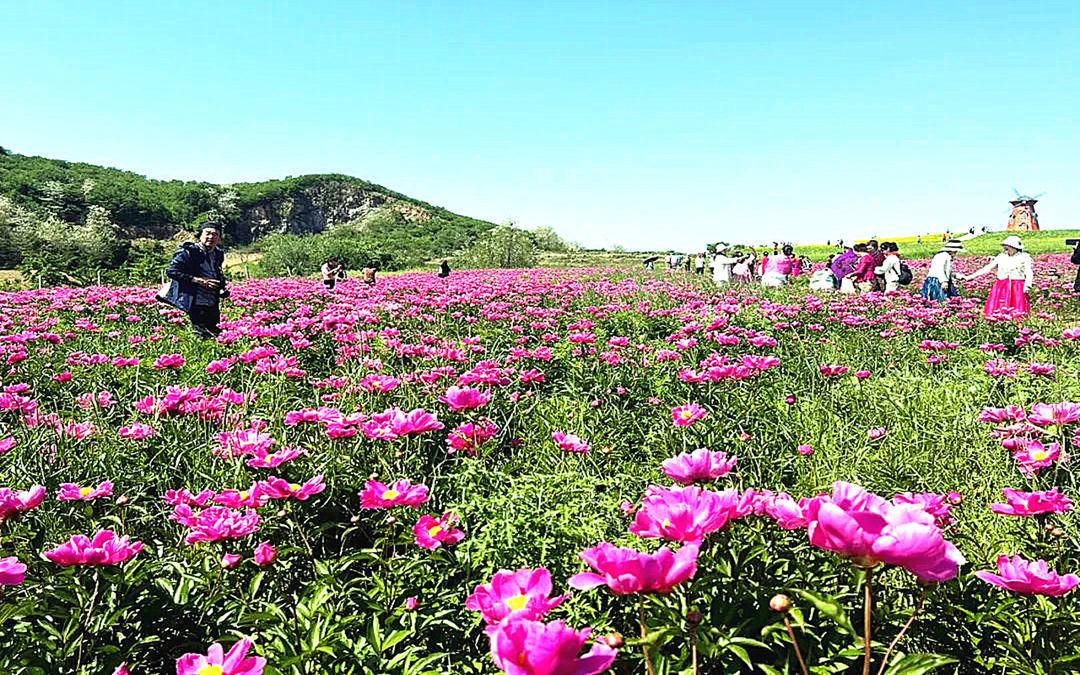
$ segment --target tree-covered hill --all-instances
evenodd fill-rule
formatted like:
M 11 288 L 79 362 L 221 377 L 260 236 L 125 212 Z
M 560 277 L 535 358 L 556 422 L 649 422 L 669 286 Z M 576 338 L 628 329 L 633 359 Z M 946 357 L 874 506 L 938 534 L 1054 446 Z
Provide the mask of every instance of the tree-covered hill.
M 0 266 L 21 263 L 18 242 L 5 241 L 20 224 L 29 232 L 62 229 L 64 224 L 77 228 L 111 229 L 122 251 L 101 261 L 104 266 L 126 260 L 127 244 L 136 239 L 171 239 L 183 230 L 195 230 L 208 219 L 224 224 L 227 244 L 244 245 L 274 234 L 297 235 L 315 234 L 343 226 L 362 238 L 364 245 L 402 263 L 449 254 L 468 246 L 481 234 L 493 227 L 492 223 L 459 215 L 358 178 L 336 174 L 309 175 L 268 181 L 222 185 L 198 181 L 156 180 L 128 171 L 94 165 L 17 154 L 0 147 Z

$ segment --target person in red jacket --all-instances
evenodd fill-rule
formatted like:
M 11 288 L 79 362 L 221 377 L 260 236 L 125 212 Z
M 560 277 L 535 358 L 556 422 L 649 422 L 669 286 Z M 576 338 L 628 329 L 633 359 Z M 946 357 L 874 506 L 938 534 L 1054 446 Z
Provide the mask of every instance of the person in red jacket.
M 854 247 L 854 251 L 860 256 L 854 270 L 848 276 L 854 283 L 857 289 L 861 292 L 869 292 L 873 290 L 874 272 L 876 265 L 875 257 L 866 244 L 859 244 Z

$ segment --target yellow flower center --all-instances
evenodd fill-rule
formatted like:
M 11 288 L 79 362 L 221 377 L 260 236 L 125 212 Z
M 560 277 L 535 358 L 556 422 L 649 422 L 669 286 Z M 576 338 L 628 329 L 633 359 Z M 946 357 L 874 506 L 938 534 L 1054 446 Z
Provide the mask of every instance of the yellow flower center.
M 400 494 L 398 490 L 388 489 L 382 493 L 381 497 L 383 500 L 390 501 L 396 499 Z
M 295 492 L 301 489 L 299 484 L 292 483 L 294 484 L 289 484 L 289 488 L 291 492 Z
M 84 487 L 79 490 L 79 492 L 80 496 L 85 497 L 92 493 L 93 492 L 93 488 L 89 487 Z
M 249 493 L 246 491 L 241 491 L 239 494 L 239 499 L 242 500 L 247 500 L 249 497 Z
M 438 534 L 442 532 L 443 528 L 440 525 L 436 525 L 428 529 L 428 535 L 433 538 L 437 536 Z
M 692 411 L 687 410 L 683 410 L 680 414 L 681 414 L 682 419 L 686 420 L 690 419 L 693 415 Z
M 527 656 L 526 652 L 521 652 L 517 657 L 516 661 L 519 666 L 524 666 L 526 663 Z
M 1045 460 L 1049 457 L 1049 453 L 1045 450 L 1037 450 L 1031 453 L 1031 457 L 1036 461 L 1041 461 Z
M 525 594 L 520 593 L 507 599 L 506 603 L 512 611 L 520 611 L 526 606 L 528 598 Z
M 664 519 L 661 524 L 662 527 L 666 528 L 671 527 L 672 523 L 673 522 L 669 519 Z
M 207 664 L 201 667 L 196 671 L 196 675 L 223 675 L 224 671 L 220 665 Z

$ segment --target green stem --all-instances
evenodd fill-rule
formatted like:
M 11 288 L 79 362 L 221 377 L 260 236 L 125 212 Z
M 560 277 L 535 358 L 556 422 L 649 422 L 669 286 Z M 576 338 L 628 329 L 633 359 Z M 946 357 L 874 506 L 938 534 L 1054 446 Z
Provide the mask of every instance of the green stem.
M 654 667 L 651 659 L 648 645 L 645 641 L 648 632 L 646 627 L 644 607 L 644 599 L 639 597 L 639 615 L 640 633 L 642 640 L 642 649 L 647 671 L 649 675 L 656 675 Z
M 793 627 L 786 613 L 783 618 L 786 629 L 793 646 L 794 651 L 801 670 L 802 675 L 809 675 L 809 672 L 799 647 Z
M 876 675 L 883 675 L 888 663 L 889 657 L 898 643 L 913 624 L 921 610 L 927 597 L 929 591 L 925 588 L 921 593 L 919 599 L 913 612 L 901 630 L 888 646 Z

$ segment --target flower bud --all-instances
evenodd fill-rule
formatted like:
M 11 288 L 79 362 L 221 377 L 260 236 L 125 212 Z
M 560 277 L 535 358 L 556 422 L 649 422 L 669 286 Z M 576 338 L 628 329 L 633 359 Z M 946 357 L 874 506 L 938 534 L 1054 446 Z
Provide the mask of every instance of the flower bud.
M 703 620 L 703 616 L 701 612 L 695 611 L 690 611 L 687 615 L 687 622 L 692 626 L 696 626 L 700 624 Z
M 359 514 L 355 514 L 350 518 L 350 522 L 354 524 L 360 521 L 360 519 L 361 519 Z
M 399 450 L 394 453 L 395 460 L 396 459 L 402 459 L 404 456 L 404 452 L 400 450 Z
M 784 594 L 777 594 L 770 600 L 769 605 L 771 610 L 778 613 L 787 613 L 791 608 L 792 604 L 790 598 Z
M 617 632 L 613 632 L 603 636 L 599 640 L 601 643 L 613 649 L 621 647 L 623 643 L 623 636 Z
M 1050 530 L 1050 535 L 1057 538 L 1063 537 L 1064 533 L 1063 529 L 1059 527 L 1055 527 Z
M 118 506 L 123 506 L 129 502 L 130 498 L 125 494 L 118 496 L 114 503 Z

